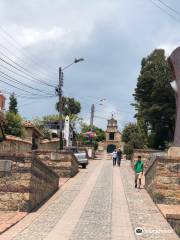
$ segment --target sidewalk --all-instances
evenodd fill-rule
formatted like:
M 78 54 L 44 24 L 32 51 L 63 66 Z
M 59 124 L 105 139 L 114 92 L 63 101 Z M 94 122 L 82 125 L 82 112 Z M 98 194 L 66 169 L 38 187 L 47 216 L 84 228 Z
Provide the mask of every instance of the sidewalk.
M 121 168 L 120 166 L 120 171 L 125 193 L 129 208 L 129 212 L 131 220 L 134 230 L 137 228 L 141 228 L 144 232 L 142 234 L 137 236 L 138 240 L 174 240 L 178 240 L 179 238 L 164 217 L 145 189 L 135 189 L 134 184 L 134 175 L 133 171 L 130 166 L 130 161 L 122 161 Z
M 19 222 L 26 216 L 30 213 L 24 212 L 0 212 L 0 235 L 8 230 L 13 226 Z M 70 179 L 68 178 L 60 178 L 59 185 L 60 188 Z M 52 200 L 49 200 L 49 201 L 45 203 L 45 207 L 46 206 L 50 204 Z M 53 199 L 53 195 L 51 198 Z
M 0 212 L 0 234 L 1 234 L 17 223 L 27 215 L 27 213 L 25 212 Z
M 177 240 L 179 239 L 173 230 L 154 203 L 145 189 L 134 189 L 134 174 L 130 166 L 129 161 L 122 161 L 120 169 L 118 166 L 112 167 L 112 161 L 102 159 L 102 161 L 91 161 L 87 169 L 81 169 L 78 175 L 71 179 L 47 202 L 39 209 L 35 212 L 28 214 L 24 219 L 0 236 L 0 240 L 60 240 L 112 240 Z M 141 235 L 134 234 L 137 227 L 143 230 Z

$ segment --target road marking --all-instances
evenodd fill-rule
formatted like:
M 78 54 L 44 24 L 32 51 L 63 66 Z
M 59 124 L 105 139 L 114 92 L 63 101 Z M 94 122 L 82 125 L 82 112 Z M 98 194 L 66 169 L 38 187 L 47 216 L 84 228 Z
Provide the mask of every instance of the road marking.
M 50 233 L 45 239 L 46 240 L 60 240 L 58 239 L 64 240 L 68 240 L 72 234 L 75 227 L 78 222 L 87 202 L 94 187 L 96 183 L 98 177 L 103 167 L 104 163 L 104 161 L 103 160 L 95 170 L 81 191 L 78 195 L 74 200 L 71 205 L 57 224 Z
M 118 167 L 114 167 L 113 172 L 113 192 L 112 211 L 112 240 L 122 240 L 126 239 L 131 240 L 135 240 L 134 232 L 131 224 L 129 212 L 128 205 L 125 195 L 123 185 L 121 178 L 119 169 Z

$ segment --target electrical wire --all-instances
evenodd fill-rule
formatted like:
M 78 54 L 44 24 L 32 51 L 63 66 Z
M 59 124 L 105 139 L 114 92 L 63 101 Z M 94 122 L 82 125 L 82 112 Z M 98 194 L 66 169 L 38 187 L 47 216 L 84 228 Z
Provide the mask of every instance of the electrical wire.
M 16 57 L 15 58 L 19 60 L 21 62 L 28 66 L 31 65 L 12 51 L 6 47 L 4 45 L 0 44 L 0 48 L 2 48 L 7 52 L 12 55 Z M 44 76 L 45 76 L 46 79 L 50 79 L 46 76 L 45 75 L 45 74 L 41 72 L 39 73 Z M 55 78 L 55 76 L 51 74 L 51 77 L 54 78 Z M 37 68 L 37 65 L 36 66 Z
M 159 2 L 170 10 L 179 15 L 180 15 L 180 12 L 173 8 L 172 7 L 161 0 L 158 0 Z
M 32 79 L 27 76 L 14 71 L 6 66 L 5 66 L 1 64 L 0 63 L 0 67 L 1 67 L 14 74 L 23 78 L 24 79 L 29 80 L 27 81 L 32 81 Z
M 33 62 L 35 66 L 38 66 L 39 64 L 31 55 L 27 53 L 27 52 L 20 43 L 7 32 L 4 28 L 4 26 L 3 28 L 0 24 L 0 29 L 3 34 L 3 35 L 1 34 L 2 37 L 7 41 L 8 41 L 9 44 L 14 46 L 14 48 L 21 51 L 23 50 L 24 54 L 25 55 L 29 58 L 30 58 L 32 62 Z M 46 66 L 46 68 L 49 68 L 49 66 Z M 10 41 L 11 39 L 11 43 Z
M 36 96 L 38 97 L 34 96 L 36 97 L 30 96 L 19 94 L 15 93 L 17 92 L 11 91 L 13 92 L 2 91 L 4 93 L 10 96 L 11 95 L 13 94 L 11 93 L 14 93 L 16 97 L 24 99 L 33 100 L 47 99 L 56 97 L 57 96 L 53 96 L 51 97 L 52 96 L 46 97 L 40 97 Z
M 160 6 L 152 0 L 149 0 L 149 1 L 163 12 L 168 15 L 172 18 L 178 22 L 180 22 L 180 20 L 175 17 L 175 16 L 171 14 Z
M 1 71 L 0 72 L 0 73 L 4 75 L 10 79 L 8 80 L 10 80 L 16 83 L 24 86 L 33 90 L 43 93 L 47 95 L 51 95 L 50 94 L 46 92 L 39 89 L 33 87 L 25 83 L 23 83 L 15 78 L 10 76 L 7 74 Z
M 13 87 L 24 92 L 28 93 L 32 95 L 43 97 L 45 97 L 45 95 L 42 95 L 30 92 L 26 90 L 13 85 L 14 84 L 8 83 L 5 81 L 1 79 L 0 78 L 0 82 L 2 82 L 9 86 Z M 8 78 L 2 75 L 0 75 L 2 77 L 7 80 L 10 80 Z
M 19 71 L 22 72 L 33 79 L 37 81 L 43 83 L 41 84 L 51 87 L 53 87 L 54 89 L 55 85 L 52 85 L 38 78 L 28 70 L 19 64 L 17 63 L 13 60 L 7 56 L 1 51 L 0 52 L 1 56 L 2 55 L 10 61 L 10 63 L 4 59 L 5 58 L 0 58 L 0 61 L 2 61 L 7 64 Z M 16 68 L 13 64 L 17 65 L 18 67 L 17 66 Z M 13 63 L 12 65 L 11 63 Z

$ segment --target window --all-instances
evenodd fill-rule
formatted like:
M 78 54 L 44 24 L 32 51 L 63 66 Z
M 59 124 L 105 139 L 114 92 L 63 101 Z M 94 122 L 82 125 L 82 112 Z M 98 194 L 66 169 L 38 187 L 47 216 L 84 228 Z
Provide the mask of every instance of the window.
M 110 132 L 112 133 L 109 133 L 109 140 L 114 140 L 114 133 Z

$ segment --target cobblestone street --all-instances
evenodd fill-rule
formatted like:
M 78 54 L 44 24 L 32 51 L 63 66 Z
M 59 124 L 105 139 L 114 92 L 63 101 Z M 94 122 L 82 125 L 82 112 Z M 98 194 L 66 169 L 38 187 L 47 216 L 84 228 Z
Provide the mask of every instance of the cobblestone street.
M 121 167 L 113 167 L 111 161 L 104 158 L 101 160 L 91 161 L 87 169 L 81 169 L 79 173 L 73 178 L 72 178 L 48 201 L 48 205 L 44 206 L 36 212 L 31 213 L 8 231 L 1 235 L 0 240 L 64 240 L 111 240 L 123 240 L 148 239 L 171 240 L 175 240 L 179 239 L 159 211 L 147 193 L 144 189 L 134 189 L 134 180 L 133 171 L 131 170 L 129 161 L 122 161 Z M 135 228 L 140 227 L 144 228 L 144 233 L 140 236 L 135 235 Z

